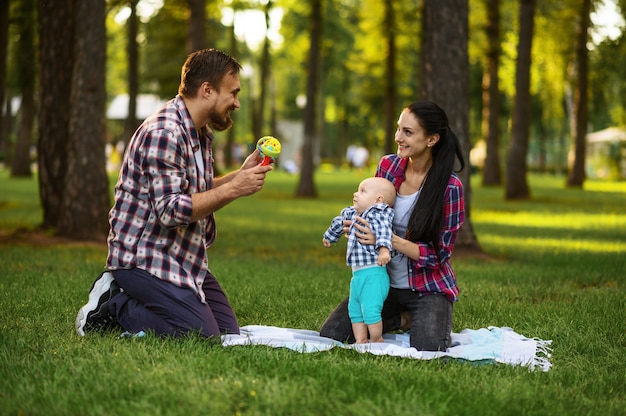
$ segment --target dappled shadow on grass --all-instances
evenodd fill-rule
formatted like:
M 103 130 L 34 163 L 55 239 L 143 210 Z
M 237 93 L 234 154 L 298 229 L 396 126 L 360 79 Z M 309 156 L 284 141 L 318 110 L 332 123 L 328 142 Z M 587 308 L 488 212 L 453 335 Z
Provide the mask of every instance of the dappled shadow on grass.
M 13 229 L 0 229 L 0 246 L 5 245 L 25 245 L 37 247 L 71 246 L 78 247 L 88 246 L 96 248 L 102 248 L 106 247 L 106 241 L 102 240 L 76 240 L 54 235 L 51 231 L 47 231 L 41 228 L 32 229 L 22 227 Z

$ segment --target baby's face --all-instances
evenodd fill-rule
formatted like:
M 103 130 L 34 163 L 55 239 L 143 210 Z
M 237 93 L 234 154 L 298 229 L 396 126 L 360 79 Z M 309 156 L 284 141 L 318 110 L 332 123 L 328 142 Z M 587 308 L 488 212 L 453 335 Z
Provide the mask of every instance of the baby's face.
M 353 205 L 356 210 L 358 214 L 360 214 L 371 206 L 377 202 L 377 198 L 381 195 L 380 191 L 373 181 L 368 178 L 361 182 L 359 186 L 357 191 L 353 195 Z

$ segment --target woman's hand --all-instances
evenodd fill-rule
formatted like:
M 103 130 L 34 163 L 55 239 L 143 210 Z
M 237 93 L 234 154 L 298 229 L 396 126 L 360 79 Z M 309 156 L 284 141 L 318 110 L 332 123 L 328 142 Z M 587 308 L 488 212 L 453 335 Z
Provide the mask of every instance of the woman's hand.
M 355 222 L 354 226 L 355 230 L 355 235 L 357 236 L 358 240 L 361 244 L 370 245 L 376 245 L 376 238 L 373 232 L 370 228 L 368 221 L 358 216 L 355 218 Z

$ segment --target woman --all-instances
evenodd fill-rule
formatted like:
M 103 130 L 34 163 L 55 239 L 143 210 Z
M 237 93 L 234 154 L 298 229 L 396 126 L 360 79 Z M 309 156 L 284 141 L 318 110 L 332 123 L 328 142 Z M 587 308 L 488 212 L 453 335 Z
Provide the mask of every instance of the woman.
M 385 155 L 380 161 L 375 176 L 385 177 L 394 184 L 397 194 L 395 203 L 394 230 L 392 245 L 395 252 L 393 259 L 387 266 L 391 287 L 382 312 L 384 332 L 410 328 L 410 344 L 418 350 L 443 351 L 449 347 L 452 324 L 453 303 L 457 301 L 459 292 L 454 271 L 449 263 L 457 233 L 464 221 L 464 200 L 462 183 L 454 171 L 455 160 L 459 159 L 461 170 L 464 164 L 458 140 L 449 127 L 447 116 L 439 106 L 431 102 L 415 102 L 403 110 L 399 118 L 395 139 L 398 146 L 397 155 Z M 347 298 L 331 314 L 321 327 L 320 335 L 342 341 L 354 342 L 347 310 Z M 375 239 L 366 222 L 357 216 L 355 227 L 361 231 L 361 243 L 374 245 Z

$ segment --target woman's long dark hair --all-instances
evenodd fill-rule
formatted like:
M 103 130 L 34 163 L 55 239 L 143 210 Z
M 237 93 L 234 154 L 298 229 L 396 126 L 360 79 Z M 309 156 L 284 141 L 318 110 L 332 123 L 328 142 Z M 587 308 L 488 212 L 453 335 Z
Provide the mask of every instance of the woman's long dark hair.
M 418 242 L 432 243 L 439 257 L 439 240 L 444 218 L 444 197 L 450 177 L 454 169 L 455 159 L 459 159 L 460 165 L 459 171 L 464 168 L 464 161 L 459 142 L 455 134 L 451 131 L 446 113 L 437 104 L 427 101 L 419 101 L 411 104 L 406 108 L 416 117 L 420 125 L 424 130 L 426 135 L 439 134 L 439 139 L 432 149 L 433 161 L 426 178 L 418 199 L 410 216 L 407 231 L 407 239 L 413 242 Z

